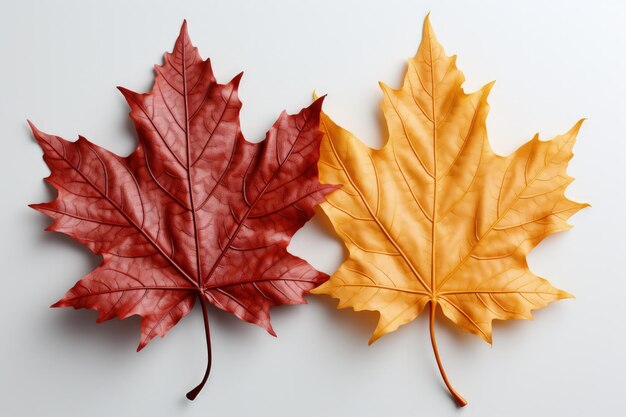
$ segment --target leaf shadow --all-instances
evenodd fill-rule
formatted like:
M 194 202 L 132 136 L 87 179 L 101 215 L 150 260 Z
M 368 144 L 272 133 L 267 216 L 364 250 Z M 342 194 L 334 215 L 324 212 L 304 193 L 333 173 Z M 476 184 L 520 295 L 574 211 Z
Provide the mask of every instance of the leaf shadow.
M 79 254 L 85 265 L 81 268 L 85 271 L 83 275 L 94 269 L 102 263 L 102 256 L 95 254 L 85 246 L 64 233 L 54 231 L 44 230 L 53 222 L 50 218 L 40 213 L 32 212 L 32 222 L 37 224 L 37 228 L 40 234 L 35 240 L 34 244 L 37 246 L 61 246 L 68 250 L 73 254 Z M 74 281 L 78 281 L 79 277 Z
M 372 116 L 373 119 L 377 120 L 376 124 L 378 133 L 376 149 L 380 149 L 384 147 L 390 139 L 387 122 L 384 114 L 382 110 L 382 103 L 383 99 L 382 94 L 377 105 L 373 111 L 374 114 Z
M 312 296 L 308 298 L 309 303 L 322 308 L 316 308 L 319 318 L 325 326 L 334 328 L 343 335 L 358 343 L 366 343 L 372 335 L 378 321 L 379 315 L 377 312 L 364 310 L 362 311 L 356 311 L 351 308 L 337 309 L 338 301 L 328 296 L 319 295 L 321 296 Z
M 327 237 L 330 235 L 334 241 L 338 243 L 341 248 L 341 262 L 346 261 L 349 255 L 346 245 L 337 233 L 330 219 L 323 209 L 319 205 L 314 207 L 315 213 L 312 219 L 307 223 L 307 227 L 309 227 L 321 236 Z M 338 264 L 333 270 L 333 273 L 339 266 Z
M 456 324 L 446 317 L 444 315 L 439 306 L 438 308 L 435 320 L 435 330 L 436 334 L 445 332 L 447 337 L 451 337 L 456 345 L 463 348 L 467 348 L 474 343 L 475 338 L 479 337 L 459 328 Z
M 84 343 L 87 347 L 97 346 L 110 357 L 112 361 L 118 360 L 121 352 L 126 352 L 130 349 L 135 349 L 139 341 L 140 317 L 132 316 L 122 320 L 116 318 L 100 323 L 96 323 L 97 311 L 80 309 L 82 311 L 74 311 L 70 308 L 54 308 L 54 314 L 49 315 L 48 323 L 46 327 L 51 334 L 62 335 L 66 342 L 74 345 Z
M 47 314 L 42 318 L 46 323 L 45 330 L 49 332 L 52 339 L 61 335 L 72 344 L 81 343 L 80 340 L 86 340 L 91 347 L 94 343 L 105 346 L 105 351 L 125 350 L 130 346 L 134 348 L 139 341 L 139 317 L 133 316 L 124 320 L 114 319 L 101 323 L 96 322 L 97 312 L 83 309 L 79 311 L 69 308 L 52 308 L 48 311 L 55 314 Z M 68 283 L 59 283 L 59 293 L 49 300 L 50 304 L 56 302 L 63 294 L 69 288 L 86 274 L 100 265 L 103 257 L 92 252 L 85 246 L 66 235 L 62 233 L 50 231 L 43 232 L 46 227 L 51 224 L 51 218 L 31 210 L 31 220 L 37 227 L 40 234 L 34 241 L 34 246 L 54 246 L 61 247 L 70 252 L 72 259 L 79 259 L 75 269 L 80 271 L 77 276 L 68 278 Z M 48 195 L 54 198 L 56 193 L 52 186 L 46 185 Z M 39 279 L 46 279 L 45 275 Z
M 243 321 L 232 314 L 224 311 L 210 304 L 208 305 L 209 321 L 210 325 L 214 328 L 217 328 L 221 332 L 225 330 L 229 338 L 236 339 L 235 343 L 242 342 L 254 336 L 249 331 L 251 327 L 256 328 L 261 331 L 265 332 L 264 330 L 254 324 Z M 195 306 L 194 310 L 198 309 L 198 314 L 200 314 L 200 310 Z M 214 332 L 212 328 L 212 337 Z M 218 334 L 214 337 L 220 337 Z
M 377 124 L 376 122 L 378 136 L 374 148 L 379 149 L 383 148 L 390 139 L 390 137 L 387 122 L 385 115 L 382 109 L 382 103 L 384 99 L 384 93 L 380 89 L 380 98 L 375 108 L 371 110 L 371 118 L 377 120 Z M 398 67 L 395 74 L 391 79 L 382 81 L 383 83 L 388 85 L 392 88 L 400 88 L 409 69 L 408 60 L 405 60 L 403 64 Z
M 126 140 L 127 140 L 131 143 L 127 145 L 131 150 L 128 154 L 134 152 L 139 144 L 138 134 L 134 123 L 130 116 L 130 109 L 125 99 L 122 96 L 119 100 L 124 104 L 119 106 L 120 109 L 123 109 L 123 116 L 121 116 L 122 120 L 124 136 Z

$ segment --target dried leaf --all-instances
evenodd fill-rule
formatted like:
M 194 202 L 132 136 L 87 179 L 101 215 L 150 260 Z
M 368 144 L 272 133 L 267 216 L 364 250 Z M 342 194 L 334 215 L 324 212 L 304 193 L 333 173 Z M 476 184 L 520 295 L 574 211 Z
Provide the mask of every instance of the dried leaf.
M 381 316 L 370 343 L 414 319 L 429 305 L 432 344 L 443 379 L 460 406 L 467 403 L 452 388 L 441 365 L 434 335 L 434 322 L 438 305 L 446 317 L 463 329 L 492 343 L 492 320 L 530 319 L 532 310 L 569 295 L 532 273 L 527 266 L 526 254 L 547 235 L 570 228 L 566 219 L 585 206 L 565 198 L 564 190 L 572 180 L 565 172 L 581 121 L 568 132 L 549 141 L 540 141 L 536 136 L 508 157 L 497 156 L 491 149 L 486 134 L 487 98 L 492 82 L 473 94 L 466 94 L 461 87 L 465 77 L 456 67 L 456 58 L 445 55 L 426 17 L 422 41 L 415 57 L 409 60 L 403 86 L 397 91 L 381 83 L 384 96 L 382 107 L 389 131 L 389 140 L 382 149 L 371 149 L 323 114 L 321 124 L 324 135 L 319 165 L 321 182 L 343 184 L 342 188 L 331 194 L 322 206 L 349 251 L 349 257 L 325 284 L 312 292 L 339 298 L 339 308 L 377 311 Z
M 58 190 L 58 197 L 53 201 L 32 206 L 55 220 L 48 229 L 69 235 L 103 257 L 102 264 L 78 282 L 54 307 L 90 308 L 99 311 L 98 321 L 141 315 L 141 349 L 155 336 L 163 336 L 193 308 L 196 298 L 201 302 L 207 339 L 208 365 L 202 383 L 187 395 L 194 399 L 206 381 L 210 370 L 211 354 L 206 302 L 275 334 L 270 323 L 269 308 L 276 305 L 305 303 L 303 294 L 326 280 L 327 276 L 286 251 L 290 238 L 314 214 L 313 207 L 336 187 L 318 183 L 317 164 L 321 134 L 318 129 L 321 99 L 295 115 L 282 114 L 261 143 L 248 143 L 241 134 L 239 116 L 241 105 L 237 92 L 242 73 L 226 84 L 216 83 L 209 60 L 203 61 L 189 39 L 184 22 L 172 53 L 165 54 L 163 66 L 157 66 L 154 88 L 146 95 L 120 88 L 130 106 L 139 141 L 137 148 L 128 157 L 120 157 L 82 138 L 74 143 L 42 132 L 31 125 L 52 173 L 46 180 Z

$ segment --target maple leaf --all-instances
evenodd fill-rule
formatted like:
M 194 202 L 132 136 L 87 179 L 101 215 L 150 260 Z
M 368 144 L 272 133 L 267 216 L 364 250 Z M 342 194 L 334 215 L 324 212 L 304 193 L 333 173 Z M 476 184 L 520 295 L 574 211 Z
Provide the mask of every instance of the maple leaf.
M 486 136 L 487 99 L 492 83 L 469 95 L 461 88 L 465 76 L 456 68 L 455 57 L 446 56 L 426 17 L 423 29 L 423 38 L 415 57 L 409 60 L 403 86 L 397 91 L 381 83 L 384 96 L 382 106 L 390 138 L 382 149 L 371 149 L 322 114 L 321 127 L 324 133 L 319 164 L 321 182 L 343 184 L 342 188 L 330 195 L 322 207 L 349 251 L 349 257 L 325 284 L 311 292 L 339 298 L 338 308 L 377 311 L 381 317 L 369 343 L 415 319 L 428 304 L 430 308 L 430 335 L 438 366 L 445 383 L 459 405 L 467 403 L 452 387 L 441 364 L 434 332 L 437 305 L 446 317 L 463 329 L 479 336 L 491 344 L 493 319 L 531 319 L 531 310 L 570 296 L 529 271 L 525 255 L 547 235 L 569 228 L 567 219 L 586 205 L 565 198 L 564 190 L 572 180 L 565 172 L 581 121 L 565 134 L 548 141 L 540 141 L 536 136 L 508 157 L 497 156 L 491 149 Z
M 48 229 L 69 235 L 104 257 L 101 265 L 80 280 L 54 307 L 90 308 L 98 311 L 98 322 L 135 315 L 141 316 L 140 351 L 155 335 L 163 336 L 192 309 L 197 298 L 201 302 L 207 341 L 208 365 L 202 382 L 186 395 L 193 400 L 208 378 L 211 362 L 210 340 L 206 302 L 275 334 L 270 323 L 269 308 L 277 305 L 306 303 L 303 294 L 329 278 L 301 259 L 288 253 L 287 247 L 292 236 L 314 214 L 313 207 L 336 187 L 319 184 L 317 166 L 321 134 L 318 128 L 322 99 L 295 115 L 281 114 L 261 143 L 248 143 L 241 133 L 239 116 L 241 105 L 237 92 L 242 73 L 226 84 L 216 83 L 209 60 L 203 61 L 189 39 L 185 21 L 172 53 L 165 53 L 163 66 L 156 66 L 155 84 L 148 94 L 140 94 L 120 88 L 130 106 L 139 141 L 137 148 L 125 159 L 99 147 L 81 136 L 75 143 L 41 132 L 31 124 L 36 139 L 41 146 L 52 175 L 45 179 L 57 189 L 58 195 L 54 201 L 31 206 L 54 219 Z

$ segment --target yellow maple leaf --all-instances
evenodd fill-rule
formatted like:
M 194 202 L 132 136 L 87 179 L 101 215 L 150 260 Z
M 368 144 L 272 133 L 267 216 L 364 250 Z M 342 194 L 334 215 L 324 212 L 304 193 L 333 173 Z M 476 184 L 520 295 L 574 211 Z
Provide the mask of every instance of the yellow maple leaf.
M 416 318 L 426 305 L 430 305 L 430 334 L 437 363 L 445 383 L 459 405 L 467 403 L 451 386 L 441 364 L 434 334 L 434 323 L 438 305 L 446 317 L 463 329 L 479 336 L 491 344 L 493 319 L 531 319 L 531 310 L 543 307 L 549 302 L 571 296 L 530 272 L 526 258 L 527 253 L 547 235 L 570 228 L 568 218 L 586 205 L 574 202 L 564 196 L 565 189 L 573 179 L 565 172 L 582 119 L 569 132 L 544 142 L 536 136 L 508 157 L 496 155 L 490 147 L 486 134 L 487 98 L 493 82 L 468 95 L 461 87 L 465 76 L 457 69 L 455 56 L 446 56 L 426 16 L 422 41 L 415 57 L 409 60 L 403 87 L 395 90 L 381 83 L 384 96 L 382 107 L 389 131 L 389 140 L 382 149 L 371 149 L 323 115 L 320 126 L 324 134 L 319 165 L 321 182 L 344 185 L 329 196 L 322 207 L 349 251 L 349 257 L 325 284 L 311 292 L 339 298 L 339 308 L 377 311 L 381 316 L 370 343 Z

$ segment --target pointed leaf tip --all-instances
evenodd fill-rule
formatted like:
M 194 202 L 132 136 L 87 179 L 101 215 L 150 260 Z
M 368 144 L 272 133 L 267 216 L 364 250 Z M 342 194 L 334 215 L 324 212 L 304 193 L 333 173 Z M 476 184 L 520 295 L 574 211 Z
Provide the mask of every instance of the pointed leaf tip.
M 432 43 L 437 44 L 438 42 L 435 32 L 432 26 L 432 24 L 430 20 L 430 13 L 428 13 L 424 19 L 423 26 L 422 34 L 423 38 L 422 37 L 422 42 L 426 42 L 427 41 Z
M 430 12 L 428 12 L 424 19 L 423 24 L 423 29 L 424 33 L 429 33 L 427 32 L 432 31 L 432 25 L 430 19 Z
M 36 136 L 40 135 L 42 133 L 35 125 L 30 119 L 28 119 L 26 120 L 33 134 Z
M 327 95 L 325 93 L 324 95 L 316 97 L 314 101 L 310 106 L 310 108 L 317 110 L 321 110 L 321 108 L 325 99 Z
M 244 74 L 244 71 L 242 71 L 240 72 L 232 78 L 229 84 L 232 84 L 235 89 L 238 89 L 239 86 L 242 78 Z
M 121 86 L 117 86 L 117 88 L 122 94 L 131 108 L 132 108 L 133 103 L 135 103 L 137 99 L 137 98 L 140 94 Z
M 368 346 L 370 346 L 376 342 L 380 337 L 379 335 L 375 334 L 373 335 L 372 335 L 368 341 Z
M 117 86 L 116 88 L 124 95 L 126 96 L 128 93 L 132 93 L 132 91 L 122 86 Z
M 265 328 L 265 329 L 271 336 L 276 337 L 277 337 L 277 335 L 271 324 L 271 323 L 268 322 L 267 326 L 263 325 L 261 327 Z
M 575 134 L 577 135 L 584 122 L 587 121 L 587 118 L 582 118 L 578 120 L 570 130 Z

